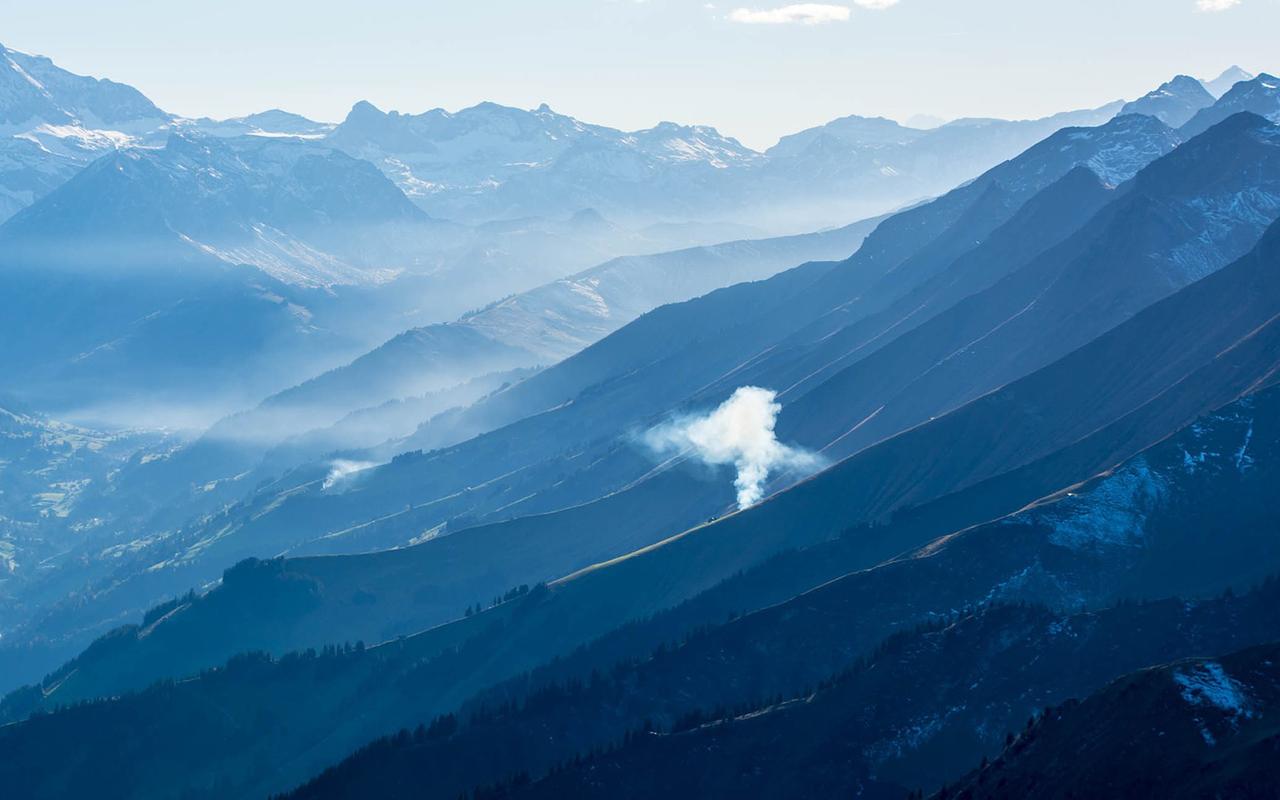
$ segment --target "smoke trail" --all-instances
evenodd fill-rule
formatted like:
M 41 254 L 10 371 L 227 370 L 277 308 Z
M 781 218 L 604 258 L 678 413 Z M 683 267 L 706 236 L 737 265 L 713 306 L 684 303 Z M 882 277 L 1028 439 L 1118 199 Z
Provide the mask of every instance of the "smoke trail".
M 774 391 L 752 386 L 738 387 L 729 399 L 705 416 L 687 417 L 657 426 L 646 433 L 644 439 L 647 445 L 657 452 L 688 451 L 705 463 L 713 465 L 733 464 L 737 471 L 735 484 L 739 509 L 746 508 L 762 500 L 764 486 L 771 472 L 786 470 L 807 475 L 824 465 L 822 456 L 778 442 L 774 429 L 780 408 Z
M 330 462 L 330 470 L 322 485 L 322 490 L 328 490 L 348 476 L 381 465 L 377 462 L 348 460 L 344 459 L 336 459 Z

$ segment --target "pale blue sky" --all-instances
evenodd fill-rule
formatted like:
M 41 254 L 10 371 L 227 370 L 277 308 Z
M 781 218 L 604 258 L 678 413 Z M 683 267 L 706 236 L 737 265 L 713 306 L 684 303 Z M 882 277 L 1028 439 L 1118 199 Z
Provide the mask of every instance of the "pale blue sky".
M 69 69 L 132 83 L 169 111 L 192 116 L 232 116 L 277 106 L 322 119 L 340 120 L 355 100 L 368 99 L 383 108 L 414 112 L 440 106 L 453 110 L 485 99 L 529 108 L 541 102 L 586 120 L 628 128 L 647 127 L 661 120 L 711 124 L 753 146 L 766 147 L 781 134 L 851 113 L 905 118 L 913 114 L 1026 117 L 1138 95 L 1179 71 L 1210 78 L 1234 62 L 1252 71 L 1280 69 L 1280 0 L 844 0 L 781 12 L 788 0 L 757 2 L 686 0 L 371 0 L 229 0 L 196 2 L 152 0 L 60 0 L 54 4 L 0 0 L 0 44 L 50 56 Z M 784 22 L 805 17 L 826 23 Z

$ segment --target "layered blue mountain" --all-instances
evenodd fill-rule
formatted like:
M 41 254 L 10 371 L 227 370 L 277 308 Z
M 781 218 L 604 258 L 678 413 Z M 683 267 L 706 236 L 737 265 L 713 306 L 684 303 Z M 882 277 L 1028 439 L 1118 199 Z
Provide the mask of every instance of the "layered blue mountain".
M 1201 81 L 1205 87 L 1215 99 L 1223 96 L 1238 82 L 1252 80 L 1255 76 L 1237 65 L 1232 65 L 1214 79 Z
M 1095 129 L 1068 129 L 1052 136 L 1020 156 L 932 203 L 896 216 L 884 228 L 879 239 L 856 256 L 857 268 L 839 271 L 809 292 L 806 301 L 813 320 L 791 332 L 780 342 L 786 350 L 749 366 L 746 372 L 789 392 L 797 380 L 813 383 L 923 323 L 961 299 L 986 288 L 1063 239 L 1098 210 L 1102 195 L 1081 187 L 1087 184 L 1115 187 L 1176 146 L 1182 139 L 1155 119 L 1130 114 Z M 1062 185 L 1031 206 L 1027 201 L 1060 178 Z M 1008 239 L 1012 236 L 1026 236 L 1020 245 Z M 833 304 L 827 300 L 832 297 L 847 298 Z
M 817 544 L 887 515 L 967 490 L 971 500 L 953 503 L 945 525 L 961 527 L 983 521 L 983 515 L 1008 513 L 1125 458 L 1200 414 L 1253 389 L 1276 369 L 1271 340 L 1277 239 L 1274 230 L 1250 256 L 1158 303 L 1074 354 L 959 411 L 885 442 L 756 508 L 724 519 L 561 583 L 518 628 L 507 623 L 493 646 L 505 654 L 488 674 L 467 674 L 471 690 L 607 632 L 609 628 L 682 601 L 786 548 Z M 461 598 L 484 590 L 456 569 L 470 560 L 468 549 L 486 553 L 487 570 L 495 569 L 499 552 L 516 569 L 489 585 L 506 585 L 575 536 L 594 540 L 603 520 L 628 521 L 628 504 L 672 495 L 679 482 L 649 483 L 658 494 L 625 493 L 582 508 L 446 536 L 409 549 L 365 556 L 287 561 L 229 572 L 222 588 L 140 637 L 129 635 L 97 650 L 106 658 L 95 670 L 92 659 L 77 663 L 65 690 L 85 680 L 89 696 L 113 692 L 112 681 L 145 682 L 148 669 L 171 675 L 194 669 L 214 653 L 280 643 L 279 635 L 313 637 L 322 629 L 331 637 L 375 639 L 413 629 L 431 624 L 433 599 L 420 594 L 424 581 L 438 591 L 453 581 Z M 850 570 L 869 566 L 953 529 L 923 526 L 891 537 L 874 531 L 856 539 L 842 565 Z M 296 586 L 325 586 L 324 592 L 286 601 Z M 1150 369 L 1136 375 L 1122 366 L 1138 359 Z M 618 587 L 648 585 L 646 592 L 619 591 Z M 280 609 L 276 622 L 266 608 Z
M 416 116 L 383 112 L 362 101 L 327 138 L 333 145 L 376 163 L 408 193 L 434 214 L 467 221 L 563 213 L 590 206 L 626 222 L 699 219 L 689 208 L 705 207 L 717 173 L 757 160 L 760 155 L 710 128 L 663 123 L 651 129 L 629 133 L 583 123 L 542 106 L 530 112 L 487 102 L 452 114 L 439 108 Z M 652 209 L 664 203 L 674 206 L 660 218 L 652 215 Z
M 988 288 L 841 371 L 787 408 L 780 429 L 811 446 L 829 447 L 834 455 L 846 454 L 972 400 L 1072 350 L 1164 296 L 1208 274 L 1249 249 L 1280 212 L 1280 153 L 1276 126 L 1248 113 L 1233 117 L 1143 170 L 1118 198 L 1070 238 Z M 849 407 L 847 399 L 856 393 L 860 403 Z M 832 402 L 842 403 L 839 411 L 831 411 Z
M 972 608 L 1025 599 L 1073 612 L 1082 604 L 1105 606 L 1117 597 L 1211 594 L 1275 570 L 1275 547 L 1259 551 L 1272 525 L 1277 406 L 1274 389 L 1215 413 L 1072 494 L 868 570 L 859 570 L 781 606 L 762 609 L 683 639 L 682 646 L 614 669 L 608 679 L 585 682 L 592 669 L 607 670 L 613 648 L 579 655 L 477 702 L 476 708 L 510 707 L 512 711 L 477 713 L 461 735 L 398 741 L 395 748 L 377 748 L 335 776 L 364 776 L 373 797 L 381 774 L 405 790 L 447 792 L 454 786 L 542 769 L 645 724 L 660 732 L 780 694 L 788 698 L 835 675 L 842 676 L 812 703 L 823 724 L 868 702 L 884 715 L 884 726 L 864 729 L 864 760 L 851 766 L 919 776 L 920 758 L 932 759 L 930 745 L 958 747 L 953 761 L 933 765 L 928 780 L 948 780 L 1025 718 L 1026 711 L 1092 688 L 1133 666 L 1217 646 L 1228 649 L 1274 637 L 1273 587 L 1260 596 L 1187 607 L 1182 601 L 1073 617 L 997 607 L 965 622 L 954 649 L 914 648 L 909 637 L 876 649 L 883 637 Z M 34 753 L 64 725 L 86 725 L 90 714 L 103 742 L 84 749 L 85 767 L 71 770 L 72 781 L 91 775 L 98 760 L 114 758 L 145 766 L 117 785 L 122 792 L 144 797 L 175 780 L 190 787 L 222 785 L 224 790 L 247 794 L 274 785 L 275 776 L 235 766 L 264 758 L 295 762 L 296 747 L 328 749 L 337 730 L 357 742 L 373 716 L 382 723 L 425 721 L 459 695 L 441 681 L 469 680 L 478 663 L 501 672 L 525 644 L 509 641 L 513 627 L 537 619 L 567 586 L 529 592 L 459 624 L 471 633 L 441 630 L 380 647 L 272 662 L 245 658 L 194 681 L 162 685 L 137 696 L 44 717 L 4 729 L 10 746 Z M 902 728 L 948 706 L 929 694 L 906 706 L 874 676 L 920 674 L 911 670 L 860 669 L 859 659 L 936 658 L 934 670 L 956 662 L 972 641 L 1006 642 L 1001 674 L 963 717 L 946 719 L 909 744 L 895 737 Z M 236 747 L 209 773 L 205 743 L 167 734 L 165 725 L 202 718 L 196 729 Z M 774 587 L 796 575 L 796 556 L 783 556 L 736 581 Z M 162 635 L 166 621 L 207 612 L 190 599 L 149 614 L 152 636 Z M 749 726 L 815 722 L 810 714 L 785 703 Z M 619 632 L 620 639 L 663 644 L 671 628 L 646 624 Z M 110 735 L 116 725 L 137 725 L 139 718 L 159 720 L 153 739 Z M 1072 661 L 1092 665 L 1088 671 L 1049 669 L 1030 676 L 1011 665 Z M 559 627 L 598 611 L 578 599 L 559 608 Z M 299 575 L 272 567 L 299 603 L 309 602 Z M 290 722 L 269 737 L 259 723 L 264 708 Z M 245 590 L 267 576 L 239 570 L 227 580 Z M 970 678 L 938 683 L 939 691 L 968 697 Z M 305 735 L 311 717 L 328 720 L 323 744 Z M 585 680 L 556 691 L 537 688 L 563 679 L 568 668 Z M 74 683 L 83 661 L 57 677 L 55 693 Z M 489 747 L 507 739 L 544 742 L 535 749 Z M 810 563 L 830 563 L 834 542 L 807 555 Z M 753 589 L 729 583 L 723 591 L 737 600 L 754 597 Z M 619 575 L 598 575 L 616 593 L 631 594 Z M 823 738 L 820 724 L 809 739 L 794 736 L 795 752 Z M 40 797 L 43 769 L 21 777 Z M 528 692 L 529 702 L 506 705 L 511 691 Z M 104 657 L 119 644 L 104 640 L 93 657 Z M 338 713 L 357 697 L 361 715 Z M 981 660 L 972 663 L 975 675 L 993 665 Z M 459 643 L 479 632 L 481 637 L 452 652 Z M 1132 640 L 1134 630 L 1146 631 L 1141 645 Z M 933 630 L 914 635 L 927 644 Z M 1127 648 L 1114 654 L 1117 637 Z M 1114 652 L 1104 660 L 1089 653 Z
M 585 206 L 600 209 L 605 215 L 635 226 L 680 221 L 712 222 L 731 219 L 778 233 L 844 223 L 950 189 L 1064 126 L 1101 124 L 1116 113 L 1121 103 L 1031 121 L 961 120 L 927 132 L 908 128 L 887 120 L 850 117 L 786 137 L 762 155 L 706 126 L 683 126 L 668 122 L 632 133 L 584 123 L 541 106 L 531 112 L 487 103 L 453 113 L 438 109 L 415 115 L 384 112 L 362 101 L 328 137 L 330 144 L 379 165 L 408 194 L 434 215 L 465 221 L 572 211 Z
M 195 445 L 136 478 L 150 491 L 175 480 L 186 486 L 200 487 L 257 469 L 263 477 L 274 477 L 281 470 L 338 451 L 378 451 L 359 453 L 363 462 L 384 461 L 414 445 L 407 441 L 419 425 L 442 411 L 466 406 L 505 385 L 528 376 L 534 369 L 566 358 L 655 307 L 701 295 L 720 286 L 763 278 L 806 259 L 838 257 L 854 251 L 877 221 L 870 220 L 826 232 L 774 239 L 741 241 L 644 256 L 626 256 L 496 302 L 449 323 L 409 329 L 349 363 L 268 398 L 254 410 L 233 415 L 212 426 Z M 430 398 L 445 396 L 451 400 L 442 406 Z M 205 500 L 226 500 L 205 492 Z M 430 413 L 418 407 L 424 398 Z M 258 463 L 269 450 L 267 464 Z
M 272 398 L 255 412 L 227 417 L 192 445 L 121 464 L 111 482 L 86 485 L 66 517 L 66 526 L 93 525 L 94 537 L 77 537 L 77 544 L 36 572 L 28 561 L 7 588 L 16 604 L 5 631 L 11 643 L 22 625 L 61 592 L 117 571 L 131 543 L 187 523 L 195 514 L 216 509 L 296 464 L 320 458 L 323 472 L 341 476 L 344 470 L 371 465 L 370 456 L 356 453 L 330 468 L 327 452 L 365 447 L 408 436 L 421 421 L 454 406 L 465 405 L 529 374 L 485 371 L 554 360 L 623 323 L 659 301 L 682 299 L 725 283 L 769 274 L 807 256 L 844 254 L 855 249 L 872 221 L 821 234 L 734 243 L 649 256 L 622 258 L 468 314 L 460 323 L 412 330 L 351 365 Z M 56 650 L 39 658 L 20 648 L 8 651 L 15 659 L 39 670 L 43 658 L 63 659 Z M 386 460 L 399 451 L 388 444 L 379 460 Z M 317 429 L 290 441 L 315 425 Z
M 903 248 L 911 247 L 913 219 L 946 213 L 977 192 L 966 192 L 960 197 L 941 201 L 937 211 L 908 212 L 881 226 L 856 257 L 836 270 L 816 266 L 776 282 L 709 297 L 706 302 L 664 310 L 579 356 L 467 412 L 469 425 L 483 415 L 510 414 L 510 418 L 552 407 L 597 382 L 608 390 L 588 393 L 570 406 L 517 425 L 508 432 L 483 439 L 449 454 L 450 458 L 514 438 L 531 461 L 553 455 L 542 442 L 563 446 L 570 436 L 585 444 L 594 436 L 608 435 L 620 408 L 637 415 L 621 424 L 642 424 L 646 417 L 683 400 L 683 394 L 706 385 L 709 377 L 727 371 L 724 385 L 751 382 L 741 365 L 756 352 L 770 348 L 770 338 L 788 334 L 788 327 L 805 321 L 807 306 L 824 310 L 852 291 L 842 290 L 832 276 L 842 272 L 863 275 L 878 267 L 863 268 L 868 250 L 899 236 Z M 1064 173 L 1072 167 L 1056 145 L 1039 150 L 1030 163 L 1046 152 L 1060 159 Z M 624 375 L 639 368 L 640 372 L 615 386 L 606 382 L 609 374 Z M 560 422 L 569 418 L 583 418 L 591 428 L 577 422 L 561 429 Z M 554 437 L 533 431 L 546 430 L 556 427 Z M 1163 147 L 1173 147 L 1165 129 Z M 504 445 L 508 466 L 513 451 Z M 1087 149 L 1082 158 L 1090 158 L 1095 152 Z M 1048 171 L 1042 180 L 1056 176 Z M 697 347 L 682 347 L 696 341 Z
M 1201 110 L 1182 127 L 1182 134 L 1189 136 L 1197 135 L 1236 113 L 1251 112 L 1275 122 L 1280 122 L 1280 79 L 1263 72 L 1252 79 L 1236 83 L 1211 106 Z
M 1190 121 L 1199 111 L 1214 104 L 1217 98 L 1200 80 L 1184 75 L 1179 75 L 1146 95 L 1124 105 L 1120 114 L 1141 114 L 1155 117 L 1168 126 L 1178 128 Z
M 678 230 L 692 246 L 740 237 L 762 225 L 775 234 L 842 224 L 951 188 L 1061 127 L 1101 123 L 1117 112 L 1121 103 L 1032 121 L 962 120 L 925 132 L 887 121 L 848 118 L 788 137 L 763 155 L 710 128 L 666 123 L 633 133 L 585 123 L 543 107 L 527 111 L 485 103 L 453 113 L 438 109 L 417 115 L 385 113 L 364 102 L 356 104 L 342 124 L 334 126 L 277 109 L 228 120 L 180 119 L 161 111 L 135 89 L 109 81 L 76 76 L 41 58 L 3 49 L 4 180 L 0 220 L 42 197 L 104 151 L 126 146 L 159 145 L 171 131 L 198 131 L 217 136 L 295 137 L 325 140 L 330 146 L 373 162 L 432 215 L 477 224 L 513 218 L 564 217 L 587 207 L 596 208 L 628 227 L 651 227 L 641 232 L 671 248 Z
M 651 325 L 670 329 L 671 314 L 678 314 L 697 324 L 711 323 L 712 332 L 719 313 L 743 313 L 742 297 L 761 292 L 761 309 L 797 307 L 789 298 L 809 281 L 832 267 L 818 265 L 758 287 L 747 286 L 707 298 L 725 311 L 706 313 L 714 307 L 701 303 L 644 318 L 618 341 L 615 336 L 558 367 L 494 397 L 495 401 L 509 394 L 553 387 L 547 404 L 559 404 L 575 390 L 544 382 L 544 375 L 588 377 L 604 366 L 624 374 L 650 361 L 656 366 L 637 374 L 635 385 L 645 385 L 643 392 L 626 392 L 626 382 L 606 393 L 589 392 L 571 406 L 430 457 L 398 459 L 393 465 L 359 474 L 340 491 L 318 489 L 329 467 L 301 473 L 233 513 L 232 535 L 227 535 L 224 521 L 208 525 L 207 531 L 223 530 L 214 549 L 196 548 L 198 560 L 172 557 L 208 536 L 198 527 L 160 545 L 165 552 L 143 553 L 137 565 L 166 564 L 163 570 L 149 569 L 130 582 L 118 582 L 113 594 L 125 603 L 172 580 L 170 591 L 180 591 L 206 554 L 233 561 L 239 554 L 252 555 L 237 543 L 273 541 L 282 549 L 312 541 L 311 548 L 355 548 L 403 543 L 433 530 L 454 517 L 448 532 L 476 523 L 473 509 L 492 508 L 508 519 L 517 511 L 554 510 L 580 504 L 626 486 L 653 468 L 646 456 L 614 432 L 665 408 L 698 383 L 668 397 L 653 394 L 674 380 L 706 379 L 716 361 L 693 361 L 700 356 L 721 359 L 727 369 L 751 355 L 751 349 L 716 353 L 715 346 L 760 346 L 758 339 L 717 336 L 706 340 L 687 328 L 677 337 L 653 335 Z M 613 502 L 643 505 L 643 498 L 674 492 L 684 499 L 656 515 L 627 515 L 628 525 L 616 531 L 616 538 L 587 542 L 575 533 L 573 550 L 563 551 L 567 560 L 537 562 L 545 572 L 511 575 L 517 583 L 553 577 L 577 566 L 625 552 L 721 511 L 727 503 L 719 480 L 712 484 L 691 465 L 676 472 L 660 472 Z M 698 347 L 677 350 L 675 357 L 690 360 L 690 366 L 678 368 L 642 348 L 632 357 L 616 347 L 632 348 L 631 341 L 653 348 L 698 342 Z M 575 441 L 585 444 L 605 433 L 592 459 L 538 461 L 563 451 L 570 457 L 579 450 L 562 448 Z M 575 512 L 582 522 L 559 529 L 584 532 L 609 509 L 592 505 Z M 515 445 L 529 457 L 542 451 L 527 468 L 495 483 L 491 479 L 517 466 Z M 637 414 L 609 429 L 612 417 L 592 412 L 593 408 L 628 408 Z M 766 313 L 754 319 L 744 316 L 744 328 L 765 329 Z M 473 579 L 458 571 L 451 578 L 464 586 Z M 1091 159 L 1097 152 L 1083 147 L 1080 158 Z M 572 419 L 574 412 L 583 414 L 567 428 L 560 421 Z M 440 611 L 455 613 L 458 604 L 448 603 Z M 1120 148 L 1126 159 L 1133 160 L 1134 149 Z M 522 509 L 502 509 L 523 498 Z M 1069 171 L 1071 163 L 1067 161 L 1054 169 Z M 1111 137 L 1096 139 L 1111 148 Z M 565 463 L 573 470 L 565 481 Z M 547 484 L 559 482 L 551 491 L 544 491 Z M 1057 147 L 1037 151 L 1057 154 Z M 1151 132 L 1138 128 L 1144 138 Z
M 1117 114 L 1124 103 L 1116 102 L 1095 109 L 1069 112 L 1035 120 L 1013 121 L 976 118 L 962 118 L 926 131 L 905 127 L 881 118 L 847 117 L 785 137 L 765 152 L 767 159 L 760 168 L 760 183 L 771 196 L 793 197 L 789 204 L 775 203 L 769 212 L 785 219 L 825 214 L 837 209 L 853 210 L 866 199 L 879 198 L 890 207 L 943 193 L 977 176 L 1059 130 L 1070 127 L 1090 127 L 1103 124 Z M 797 179 L 818 189 L 816 199 L 795 192 Z
M 498 368 L 554 364 L 576 353 L 656 307 L 693 298 L 726 285 L 763 279 L 801 261 L 840 257 L 856 250 L 877 221 L 871 220 L 820 233 L 770 239 L 740 241 L 643 256 L 625 256 L 495 302 L 460 317 L 456 322 L 406 330 L 349 363 L 267 399 L 258 413 L 269 413 L 272 419 L 263 426 L 281 434 L 300 431 L 337 418 L 352 411 L 454 385 Z M 241 417 L 225 427 L 233 434 L 254 423 Z
M 1002 781 L 1034 794 L 1048 777 L 1064 793 L 1243 790 L 1265 775 L 1266 658 L 1186 662 L 1163 669 L 1190 710 L 1161 716 L 1194 774 L 1176 786 L 1125 779 L 1121 765 L 1159 760 L 1115 698 L 1158 689 L 1133 709 L 1171 705 L 1163 683 L 1130 679 L 1120 696 L 1106 684 L 1139 668 L 1275 642 L 1276 545 L 1273 540 L 1280 350 L 1280 137 L 1275 78 L 1227 72 L 1215 83 L 1180 76 L 1133 103 L 1024 123 L 966 119 L 923 132 L 878 119 L 844 118 L 755 153 L 709 129 L 666 124 L 632 134 L 493 105 L 407 117 L 360 105 L 337 127 L 278 111 L 227 121 L 162 119 L 155 128 L 114 138 L 110 151 L 0 225 L 5 389 L 0 460 L 24 471 L 0 487 L 0 682 L 15 690 L 0 700 L 3 782 L 23 796 L 264 796 L 298 787 L 300 796 L 843 795 L 902 797 Z M 16 99 L 62 121 L 25 123 L 13 141 L 83 127 L 99 94 L 124 108 L 131 93 L 6 55 Z M 773 229 L 910 199 L 931 181 L 959 187 L 886 218 L 806 235 L 604 260 L 766 223 Z M 746 398 L 778 399 L 754 424 L 766 450 L 728 456 L 704 435 Z M 102 432 L 83 420 L 137 418 L 150 426 L 242 406 L 190 446 L 159 435 Z M 1102 741 L 1141 740 L 1120 759 L 1072 749 L 1072 736 L 1092 724 Z M 992 168 L 988 158 L 1034 133 L 1039 142 Z M 1048 751 L 1086 763 L 1064 771 Z
M 174 134 L 163 149 L 122 151 L 106 156 L 0 227 L 0 257 L 10 292 L 5 293 L 3 360 L 16 387 L 46 408 L 66 408 L 80 396 L 106 403 L 145 392 L 155 401 L 192 402 L 198 397 L 239 402 L 313 372 L 315 367 L 369 341 L 341 323 L 342 308 L 334 290 L 348 285 L 364 296 L 404 272 L 430 273 L 438 268 L 438 252 L 457 236 L 451 227 L 430 220 L 372 166 L 336 152 L 292 141 L 251 138 L 228 140 Z M 75 319 L 75 325 L 50 323 Z

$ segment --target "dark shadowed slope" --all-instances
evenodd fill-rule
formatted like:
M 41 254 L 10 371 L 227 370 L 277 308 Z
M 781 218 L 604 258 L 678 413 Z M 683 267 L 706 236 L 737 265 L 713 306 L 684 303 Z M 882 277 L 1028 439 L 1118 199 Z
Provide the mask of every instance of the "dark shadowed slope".
M 991 601 L 1033 601 L 1070 609 L 1132 595 L 1161 596 L 1197 577 L 1198 553 L 1225 553 L 1263 574 L 1278 563 L 1275 550 L 1263 559 L 1254 545 L 1267 541 L 1276 515 L 1269 501 L 1280 459 L 1279 407 L 1273 392 L 1253 404 L 1222 411 L 1072 497 L 966 533 L 898 561 L 836 581 L 788 602 L 691 637 L 678 648 L 612 671 L 610 660 L 595 665 L 612 679 L 591 682 L 588 668 L 574 676 L 591 687 L 546 693 L 513 720 L 502 716 L 444 747 L 413 758 L 450 765 L 429 771 L 449 797 L 451 781 L 548 766 L 582 749 L 613 741 L 648 719 L 664 729 L 694 710 L 748 705 L 779 693 L 789 697 L 856 663 L 887 635 Z M 431 657 L 465 638 L 437 633 L 356 653 L 317 659 L 241 660 L 227 670 L 109 704 L 5 731 L 57 731 L 60 717 L 78 725 L 89 714 L 105 730 L 121 724 L 151 734 L 102 739 L 77 751 L 90 762 L 119 746 L 139 768 L 120 780 L 121 790 L 146 796 L 168 779 L 190 786 L 216 786 L 221 774 L 235 787 L 244 779 L 270 789 L 273 773 L 313 770 L 343 742 L 353 748 L 362 735 L 428 720 L 440 710 L 446 682 L 490 664 L 495 655 L 484 640 L 505 637 L 502 619 L 519 624 L 522 604 L 538 608 L 546 593 L 534 589 L 528 596 L 468 620 L 472 635 L 497 625 L 454 655 Z M 1250 626 L 1275 624 L 1270 594 L 1256 603 L 1263 613 L 1230 613 L 1235 606 L 1184 609 L 1180 602 L 1162 606 L 1176 627 L 1142 640 L 1148 646 L 1192 648 L 1200 641 L 1230 647 L 1265 637 Z M 1034 647 L 1105 646 L 1121 637 L 1105 635 L 1079 641 L 1064 636 L 1037 643 L 1033 637 L 1011 635 L 997 640 Z M 999 746 L 1007 721 L 965 745 L 958 770 L 977 754 Z M 993 681 L 990 713 L 1019 721 L 1024 712 L 1000 707 L 1001 682 Z M 207 734 L 224 755 L 213 772 L 200 765 Z M 1251 430 L 1250 467 L 1240 470 L 1232 448 Z M 196 739 L 168 734 L 178 724 L 204 731 Z M 1226 560 L 1228 586 L 1246 578 Z M 1196 593 L 1217 592 L 1222 579 L 1197 586 Z M 1186 564 L 1178 570 L 1152 568 L 1170 559 Z M 880 756 L 879 766 L 912 755 L 914 747 L 895 757 Z M 1023 651 L 1005 663 L 1037 663 Z M 1045 701 L 1035 696 L 1018 701 L 1033 709 Z M 277 763 L 268 773 L 252 766 L 265 761 Z M 505 700 L 500 693 L 485 703 L 494 709 Z M 1183 458 L 1191 450 L 1197 467 L 1189 470 Z M 947 691 L 959 692 L 970 682 L 957 680 Z M 1224 453 L 1198 459 L 1202 448 Z M 211 713 L 223 721 L 194 722 Z M 969 727 L 962 716 L 953 732 Z M 1145 489 L 1162 486 L 1158 499 Z M 1188 519 L 1188 507 L 1203 515 Z
M 1280 474 L 1280 396 L 1274 389 L 1216 412 L 1095 481 L 1040 506 L 953 536 L 893 562 L 832 581 L 780 605 L 737 617 L 775 592 L 792 593 L 823 581 L 822 566 L 847 561 L 838 542 L 778 558 L 652 620 L 622 628 L 570 657 L 480 696 L 469 708 L 492 710 L 446 742 L 379 748 L 351 760 L 312 786 L 305 796 L 336 796 L 360 786 L 373 796 L 411 796 L 414 791 L 448 794 L 501 772 L 538 774 L 553 764 L 618 741 L 646 723 L 663 731 L 697 711 L 705 721 L 775 696 L 792 697 L 869 654 L 884 637 L 993 603 L 1031 602 L 1069 611 L 1130 597 L 1201 596 L 1259 581 L 1280 564 L 1269 497 Z M 935 670 L 874 662 L 847 690 L 860 701 L 812 698 L 819 708 L 747 723 L 745 736 L 709 730 L 626 756 L 623 764 L 576 772 L 576 778 L 607 792 L 672 776 L 661 769 L 645 774 L 659 752 L 681 765 L 680 773 L 704 792 L 741 762 L 759 764 L 778 785 L 809 780 L 793 759 L 810 759 L 812 766 L 847 777 L 873 772 L 920 787 L 952 779 L 983 754 L 995 755 L 1005 733 L 1046 702 L 1091 691 L 1116 674 L 1152 661 L 1220 650 L 1270 638 L 1277 622 L 1268 609 L 1280 587 L 1273 583 L 1243 616 L 1230 601 L 1214 610 L 1173 602 L 1145 610 L 1119 610 L 1066 623 L 1040 611 L 1018 620 L 1019 634 L 998 625 L 939 643 Z M 1009 658 L 1003 665 L 975 662 L 992 671 L 976 691 L 966 671 L 951 680 L 945 668 L 994 654 Z M 1257 625 L 1245 640 L 1229 638 L 1244 618 Z M 873 727 L 854 723 L 864 709 L 878 720 Z M 1077 646 L 1100 654 L 1052 652 Z M 913 687 L 892 687 L 905 674 Z M 765 780 L 749 770 L 741 780 Z
M 1153 302 L 1210 273 L 1251 249 L 1261 233 L 1280 213 L 1280 129 L 1253 114 L 1235 116 L 1149 166 L 1111 203 L 1073 236 L 985 290 L 970 297 L 850 367 L 787 406 L 779 426 L 781 434 L 840 457 L 911 426 L 925 422 L 1043 366 L 1107 331 Z
M 526 788 L 512 787 L 507 797 L 526 798 L 768 797 L 773 798 L 841 796 L 880 784 L 888 797 L 888 786 L 934 789 L 985 755 L 995 754 L 1008 734 L 1022 729 L 1026 720 L 1049 704 L 1090 693 L 1121 673 L 1155 663 L 1266 642 L 1280 631 L 1267 606 L 1278 596 L 1276 583 L 1241 600 L 1225 599 L 1194 605 L 1177 600 L 1061 617 L 1042 609 L 997 606 L 970 616 L 930 623 L 921 631 L 893 637 L 862 662 L 799 697 L 773 702 L 765 699 L 709 709 L 686 716 L 676 733 L 635 734 L 619 751 L 583 761 Z M 414 796 L 392 783 L 398 775 L 372 769 L 344 787 L 335 775 L 298 795 L 317 798 Z M 432 747 L 402 751 L 398 765 L 425 759 Z M 1133 796 L 1099 789 L 1077 796 Z M 1007 797 L 1041 797 L 1030 788 Z M 430 787 L 431 771 L 417 772 Z M 1083 727 L 1074 734 L 1089 738 Z
M 968 799 L 1034 797 L 1047 799 L 1114 796 L 1136 799 L 1183 800 L 1217 798 L 1256 800 L 1275 797 L 1280 781 L 1280 644 L 1272 643 L 1213 658 L 1198 658 L 1143 670 L 1119 679 L 1090 697 L 1049 709 L 997 758 L 950 788 L 945 796 Z
M 804 394 L 836 373 L 923 324 L 970 295 L 977 294 L 1075 233 L 1116 196 L 1115 188 L 1107 185 L 1090 169 L 1081 165 L 1031 199 L 985 240 L 956 259 L 947 268 L 892 303 L 882 311 L 863 318 L 818 341 L 780 345 L 733 376 L 738 381 L 776 386 L 784 403 Z

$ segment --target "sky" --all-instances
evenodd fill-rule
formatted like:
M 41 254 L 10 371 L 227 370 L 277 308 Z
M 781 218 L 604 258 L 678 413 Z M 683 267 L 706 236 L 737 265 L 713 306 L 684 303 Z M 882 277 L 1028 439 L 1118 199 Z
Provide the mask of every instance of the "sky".
M 167 111 L 187 116 L 229 117 L 279 107 L 325 121 L 340 121 L 358 99 L 411 114 L 438 107 L 454 110 L 487 100 L 531 109 L 542 103 L 587 121 L 628 129 L 646 128 L 664 120 L 711 125 L 753 147 L 766 148 L 780 136 L 848 114 L 877 115 L 904 120 L 914 115 L 1032 117 L 1141 95 L 1178 72 L 1211 78 L 1236 62 L 1252 72 L 1280 70 L 1280 0 L 848 0 L 814 3 L 683 0 L 251 0 L 63 0 L 48 4 L 0 0 L 0 44 L 50 57 L 67 69 L 132 84 Z

